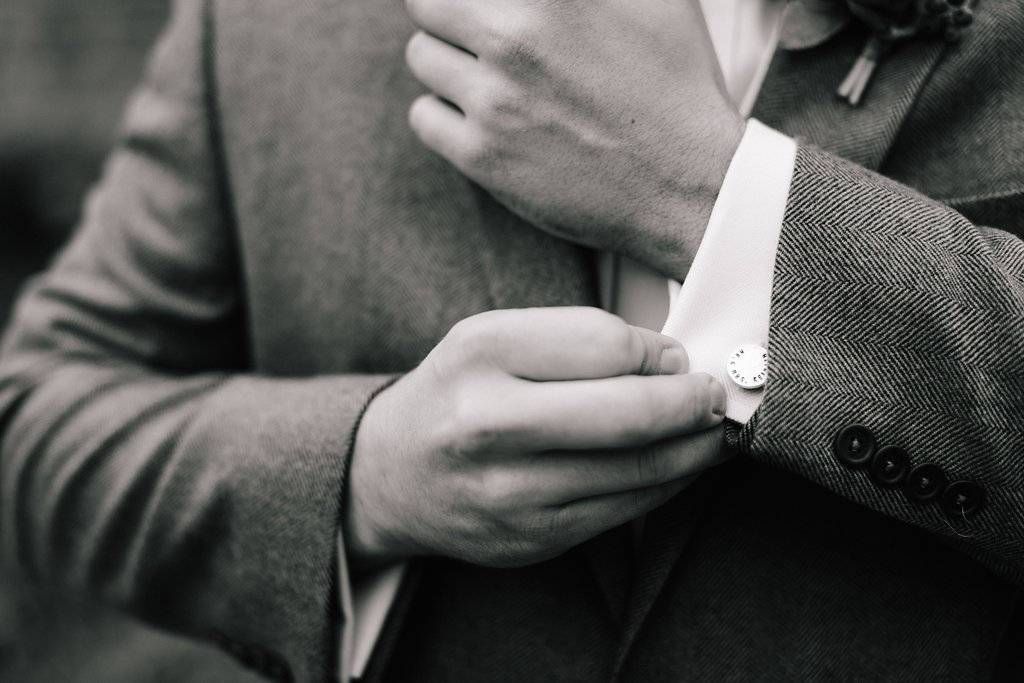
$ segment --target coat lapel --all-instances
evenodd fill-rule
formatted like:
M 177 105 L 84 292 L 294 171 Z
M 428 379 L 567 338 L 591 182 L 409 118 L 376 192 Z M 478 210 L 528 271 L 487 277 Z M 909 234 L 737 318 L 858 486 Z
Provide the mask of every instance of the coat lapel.
M 916 40 L 898 46 L 880 63 L 861 104 L 855 108 L 833 94 L 857 57 L 866 39 L 862 30 L 846 30 L 833 40 L 815 48 L 796 51 L 779 50 L 774 57 L 752 115 L 760 121 L 803 142 L 810 143 L 873 170 L 880 169 L 903 122 L 947 46 L 941 40 Z
M 511 308 L 578 305 L 595 306 L 598 299 L 595 259 L 592 252 L 546 234 L 515 216 L 499 204 L 482 188 L 473 184 L 472 189 L 478 217 L 476 228 L 482 238 L 479 256 L 484 273 L 489 283 L 490 296 L 495 308 Z
M 779 50 L 774 57 L 752 115 L 768 125 L 806 143 L 810 143 L 872 169 L 881 167 L 901 125 L 943 53 L 946 45 L 939 41 L 918 41 L 899 47 L 881 64 L 860 107 L 852 107 L 835 96 L 834 92 L 856 58 L 865 40 L 864 34 L 856 29 L 846 31 L 824 45 L 800 52 Z M 713 488 L 716 472 L 703 477 L 668 504 L 648 517 L 642 550 L 635 569 L 615 671 L 617 677 L 634 641 L 675 564 L 692 535 Z
M 710 472 L 703 475 L 662 507 L 647 515 L 640 553 L 635 566 L 626 606 L 621 640 L 614 661 L 614 671 L 613 680 L 617 680 L 630 649 L 682 551 L 691 538 L 713 489 L 718 472 Z

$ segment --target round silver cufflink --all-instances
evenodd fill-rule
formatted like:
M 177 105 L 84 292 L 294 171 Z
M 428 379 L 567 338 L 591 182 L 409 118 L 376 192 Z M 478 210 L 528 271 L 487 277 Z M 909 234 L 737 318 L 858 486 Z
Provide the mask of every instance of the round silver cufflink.
M 726 364 L 727 373 L 734 383 L 745 389 L 758 389 L 763 387 L 767 381 L 768 361 L 768 352 L 763 346 L 753 344 L 739 346 L 729 357 Z

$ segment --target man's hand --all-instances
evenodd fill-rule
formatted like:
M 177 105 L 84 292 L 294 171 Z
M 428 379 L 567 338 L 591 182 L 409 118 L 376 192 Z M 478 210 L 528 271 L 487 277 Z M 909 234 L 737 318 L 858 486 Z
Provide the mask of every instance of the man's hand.
M 351 560 L 364 565 L 422 555 L 441 555 L 490 566 L 517 566 L 552 557 L 587 539 L 653 509 L 684 488 L 691 476 L 720 461 L 725 393 L 710 375 L 688 374 L 685 350 L 672 338 L 631 326 L 612 315 L 592 308 L 548 308 L 488 312 L 460 322 L 415 370 L 372 401 L 359 427 L 351 470 L 345 533 Z
M 421 140 L 516 213 L 546 231 L 587 246 L 625 253 L 669 276 L 682 277 L 696 252 L 726 171 L 742 135 L 744 122 L 727 97 L 697 0 L 406 0 L 409 14 L 420 29 L 408 43 L 407 60 L 412 73 L 433 92 L 413 102 L 409 123 Z

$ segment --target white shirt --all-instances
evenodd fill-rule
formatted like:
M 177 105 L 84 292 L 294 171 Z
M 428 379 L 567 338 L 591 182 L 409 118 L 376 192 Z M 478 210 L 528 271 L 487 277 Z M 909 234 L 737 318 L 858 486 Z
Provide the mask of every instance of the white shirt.
M 603 304 L 631 323 L 662 330 L 680 340 L 688 351 L 691 371 L 712 373 L 725 385 L 728 396 L 727 417 L 743 424 L 758 407 L 763 391 L 740 389 L 726 374 L 726 359 L 737 346 L 753 343 L 767 347 L 770 299 L 774 258 L 790 186 L 796 150 L 794 141 L 751 119 L 723 182 L 701 244 L 683 284 L 667 281 L 630 260 L 605 257 L 601 268 Z M 745 117 L 750 113 L 778 41 L 778 32 L 785 0 L 699 0 L 728 92 Z M 361 677 L 404 575 L 404 565 L 385 569 L 350 584 L 343 547 L 340 547 L 340 590 L 345 626 L 342 636 L 341 661 L 348 664 L 348 676 Z

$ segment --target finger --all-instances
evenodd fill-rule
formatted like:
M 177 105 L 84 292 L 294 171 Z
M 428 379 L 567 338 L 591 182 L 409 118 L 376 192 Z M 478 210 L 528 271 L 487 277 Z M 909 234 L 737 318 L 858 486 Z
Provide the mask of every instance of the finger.
M 559 529 L 575 545 L 609 529 L 616 527 L 639 517 L 663 505 L 693 482 L 691 478 L 685 478 L 650 488 L 610 494 L 572 502 L 558 508 L 555 514 L 554 528 Z
M 411 37 L 406 50 L 406 62 L 414 76 L 435 94 L 451 102 L 464 111 L 474 82 L 478 82 L 480 65 L 476 59 L 467 53 L 421 31 Z
M 434 95 L 423 95 L 415 100 L 409 109 L 409 124 L 415 134 L 427 147 L 448 160 L 458 159 L 462 157 L 466 137 L 468 133 L 465 117 L 457 110 Z
M 688 358 L 682 345 L 672 337 L 627 324 L 620 318 L 597 308 L 581 307 L 553 307 L 526 309 L 493 311 L 467 319 L 460 327 L 457 343 L 465 344 L 481 356 L 511 374 L 526 379 L 542 381 L 604 378 L 630 374 L 654 375 L 659 374 L 684 373 L 688 370 Z
M 406 0 L 406 9 L 413 22 L 421 29 L 450 44 L 475 54 L 479 54 L 474 48 L 481 39 L 487 25 L 488 9 L 487 4 L 481 0 L 470 2 L 463 0 Z
M 720 427 L 690 435 L 661 441 L 642 448 L 590 453 L 568 452 L 541 453 L 517 463 L 509 476 L 516 476 L 516 490 L 522 491 L 526 502 L 543 505 L 564 504 L 581 499 L 654 487 L 698 474 L 725 461 L 732 452 L 723 447 L 724 430 Z
M 702 431 L 722 423 L 727 398 L 720 383 L 706 373 L 649 377 L 625 376 L 597 380 L 533 383 L 506 389 L 506 399 L 498 406 L 504 418 L 497 426 L 512 445 L 525 450 L 596 450 L 645 446 L 660 440 Z

